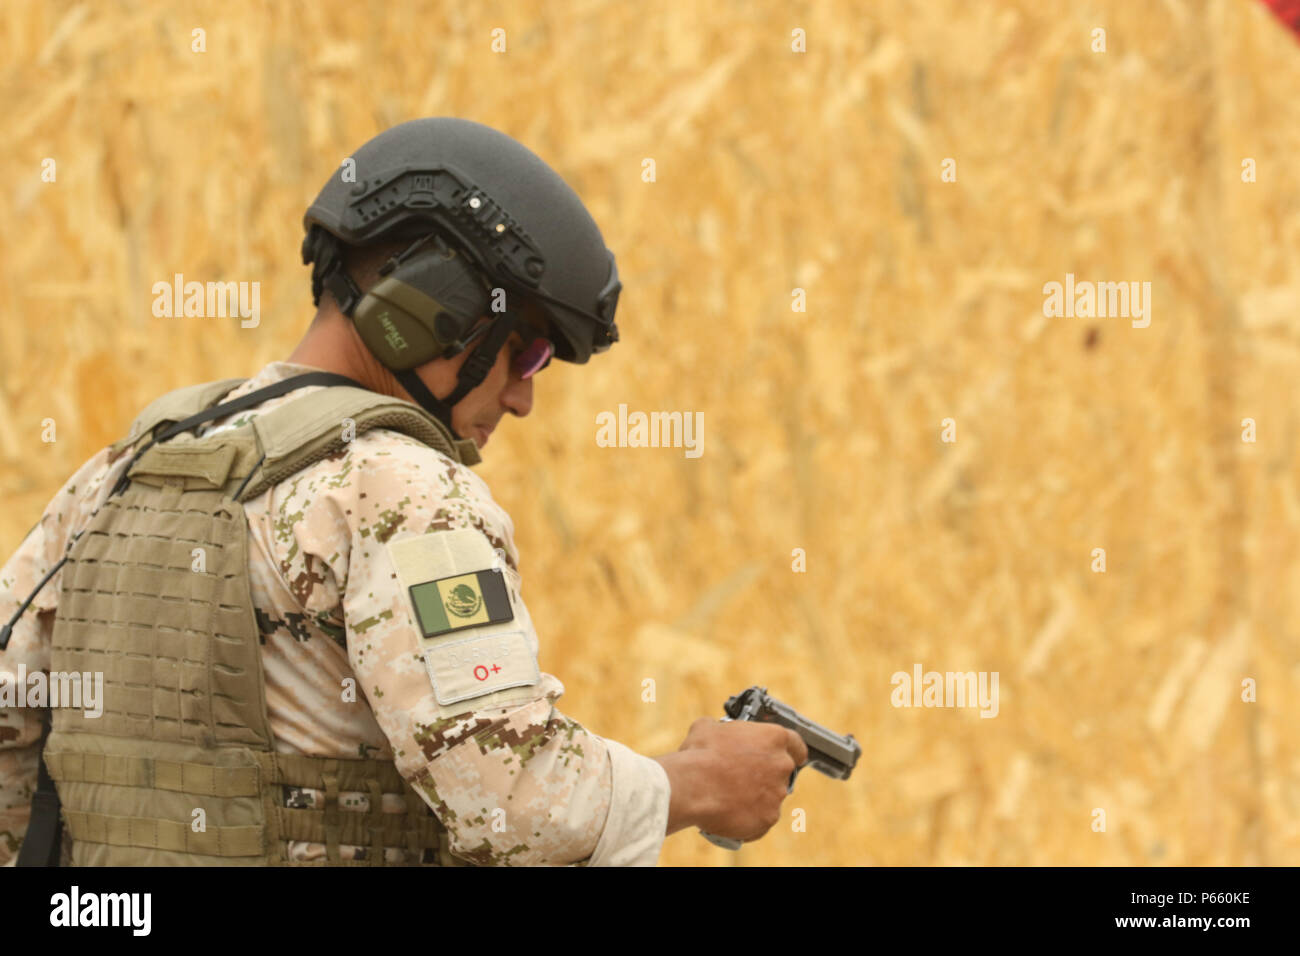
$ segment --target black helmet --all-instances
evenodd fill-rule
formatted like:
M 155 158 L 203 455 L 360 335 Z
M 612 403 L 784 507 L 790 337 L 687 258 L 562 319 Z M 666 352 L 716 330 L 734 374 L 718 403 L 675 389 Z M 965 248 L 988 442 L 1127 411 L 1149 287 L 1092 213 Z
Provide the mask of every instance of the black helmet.
M 582 364 L 618 339 L 614 318 L 620 286 L 613 254 L 581 200 L 559 175 L 530 150 L 507 135 L 479 123 L 452 117 L 433 117 L 404 122 L 371 139 L 353 154 L 357 182 L 346 182 L 340 174 L 331 177 L 307 211 L 303 226 L 310 232 L 315 225 L 350 245 L 363 245 L 377 240 L 419 236 L 432 226 L 449 234 L 447 238 L 475 261 L 492 284 L 535 297 L 563 337 L 555 343 L 557 358 Z M 313 294 L 319 300 L 319 261 L 313 275 Z M 313 261 L 304 242 L 304 263 Z
M 621 287 L 613 255 L 580 199 L 555 171 L 515 139 L 482 124 L 453 117 L 433 117 L 404 122 L 371 139 L 352 155 L 354 176 L 348 177 L 348 167 L 331 177 L 304 216 L 303 262 L 313 264 L 314 301 L 328 288 L 355 323 L 368 348 L 395 373 L 413 397 L 450 426 L 449 407 L 482 380 L 509 332 L 510 322 L 486 336 L 462 372 L 458 388 L 443 403 L 432 397 L 410 369 L 465 348 L 469 327 L 488 310 L 491 289 L 501 288 L 512 305 L 534 301 L 556 329 L 555 357 L 581 364 L 619 339 L 614 317 Z M 364 296 L 342 269 L 343 242 L 351 246 L 408 239 L 413 245 L 383 266 L 380 282 Z

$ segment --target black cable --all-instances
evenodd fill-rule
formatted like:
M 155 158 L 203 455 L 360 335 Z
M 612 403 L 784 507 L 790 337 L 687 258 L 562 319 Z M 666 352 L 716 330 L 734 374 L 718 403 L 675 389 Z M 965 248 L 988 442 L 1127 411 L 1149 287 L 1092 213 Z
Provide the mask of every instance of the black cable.
M 66 554 L 43 578 L 6 624 L 0 630 L 0 650 L 6 649 L 12 634 L 13 627 L 44 586 L 68 559 Z
M 234 500 L 238 501 L 244 489 L 250 480 L 268 456 L 264 453 L 262 457 L 252 468 L 233 496 Z

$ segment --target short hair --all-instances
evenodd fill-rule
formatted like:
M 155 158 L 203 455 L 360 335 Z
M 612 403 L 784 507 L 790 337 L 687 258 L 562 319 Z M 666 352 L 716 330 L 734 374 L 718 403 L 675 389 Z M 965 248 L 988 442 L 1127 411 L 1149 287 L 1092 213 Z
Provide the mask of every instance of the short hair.
M 344 271 L 356 284 L 363 293 L 377 283 L 380 277 L 379 270 L 390 258 L 408 248 L 413 240 L 408 239 L 396 240 L 389 239 L 363 245 L 355 245 L 339 242 L 342 249 L 342 263 Z M 328 296 L 341 313 L 341 305 L 327 288 L 323 288 L 321 294 L 323 299 Z

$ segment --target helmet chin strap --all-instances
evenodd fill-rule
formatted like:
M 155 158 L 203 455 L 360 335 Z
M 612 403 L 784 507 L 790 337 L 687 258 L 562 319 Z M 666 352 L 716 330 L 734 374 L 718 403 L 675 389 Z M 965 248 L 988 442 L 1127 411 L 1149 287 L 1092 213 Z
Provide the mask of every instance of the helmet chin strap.
M 444 399 L 438 399 L 429 390 L 413 369 L 393 371 L 394 376 L 418 404 L 444 424 L 450 433 L 458 439 L 464 439 L 452 426 L 452 408 L 467 394 L 482 383 L 495 363 L 498 353 L 513 330 L 514 324 L 503 315 L 494 321 L 459 371 L 456 388 Z
M 438 399 L 431 393 L 413 369 L 390 370 L 418 405 L 438 419 L 457 440 L 465 440 L 452 425 L 452 407 L 481 383 L 493 366 L 500 349 L 516 326 L 515 314 L 507 312 L 497 316 L 458 373 L 457 386 L 445 399 Z M 331 292 L 344 316 L 352 318 L 355 307 L 364 294 L 344 270 L 336 245 L 327 243 L 320 256 L 326 262 L 321 275 L 321 286 Z M 319 302 L 319 291 L 314 287 L 314 292 Z
M 462 438 L 452 425 L 450 407 L 431 393 L 413 369 L 400 371 L 394 371 L 393 374 L 418 405 L 438 419 L 455 438 Z

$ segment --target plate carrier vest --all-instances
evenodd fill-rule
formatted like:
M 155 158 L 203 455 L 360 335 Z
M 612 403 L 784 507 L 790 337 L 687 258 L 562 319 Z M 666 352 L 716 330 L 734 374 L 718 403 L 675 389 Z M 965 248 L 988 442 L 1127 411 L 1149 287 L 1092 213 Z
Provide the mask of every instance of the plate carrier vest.
M 458 440 L 434 417 L 412 403 L 346 384 L 353 380 L 323 372 L 301 375 L 218 407 L 219 400 L 245 379 L 228 379 L 179 389 L 154 400 L 137 418 L 114 452 L 152 438 L 68 550 L 52 637 L 51 672 L 103 672 L 102 716 L 89 719 L 81 709 L 52 707 L 52 725 L 44 746 L 44 759 L 61 803 L 66 835 L 63 860 L 73 865 L 340 865 L 340 844 L 366 847 L 366 859 L 343 865 L 385 865 L 384 847 L 406 848 L 417 861 L 442 865 L 471 865 L 450 854 L 448 833 L 390 760 L 338 759 L 276 753 L 268 722 L 258 628 L 249 592 L 247 522 L 242 504 L 313 463 L 346 449 L 344 421 L 351 418 L 357 436 L 377 427 L 397 430 L 463 464 L 479 460 L 473 441 Z M 197 439 L 185 429 L 307 384 L 334 385 L 279 405 L 234 429 Z M 293 864 L 286 857 L 286 841 L 308 841 L 325 845 L 328 859 L 308 864 Z M 285 806 L 284 786 L 312 788 L 324 793 L 324 809 L 302 809 Z M 348 790 L 369 794 L 369 811 L 340 808 L 339 794 Z M 381 813 L 381 794 L 402 794 L 406 810 L 400 813 Z

